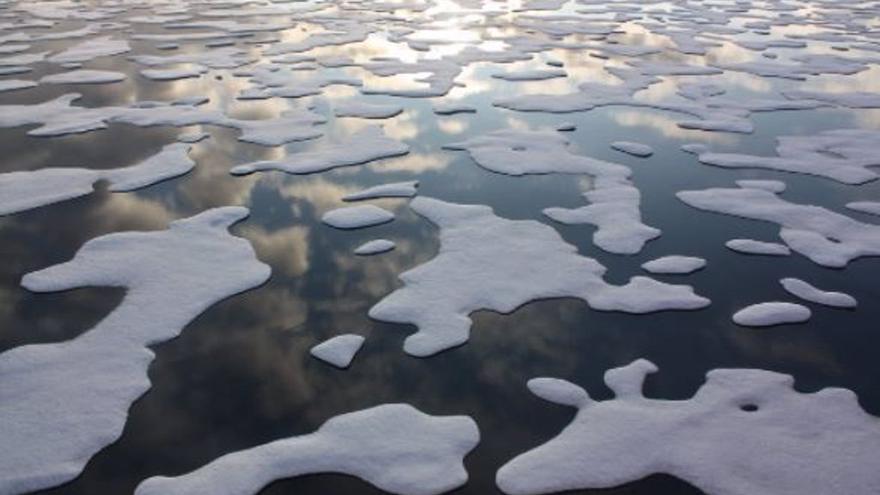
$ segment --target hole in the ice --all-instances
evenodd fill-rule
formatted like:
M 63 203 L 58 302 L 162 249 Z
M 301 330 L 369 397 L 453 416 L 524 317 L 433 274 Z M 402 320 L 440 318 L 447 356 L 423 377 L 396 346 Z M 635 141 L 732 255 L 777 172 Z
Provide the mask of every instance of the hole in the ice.
M 758 410 L 760 408 L 755 404 L 751 403 L 747 403 L 740 406 L 740 409 L 746 412 L 754 412 Z
M 512 147 L 512 150 L 517 151 L 525 151 L 526 149 L 526 147 L 522 145 L 516 145 Z

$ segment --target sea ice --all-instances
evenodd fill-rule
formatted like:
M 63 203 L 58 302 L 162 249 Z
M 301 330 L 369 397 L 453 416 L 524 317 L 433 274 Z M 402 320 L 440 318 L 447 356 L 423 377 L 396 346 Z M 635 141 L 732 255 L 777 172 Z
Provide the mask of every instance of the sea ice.
M 40 79 L 40 83 L 59 84 L 100 84 L 120 82 L 126 79 L 126 75 L 122 72 L 101 70 L 80 69 L 71 71 L 58 73 L 45 76 Z
M 22 171 L 0 174 L 0 215 L 6 215 L 90 194 L 93 190 L 94 184 L 100 180 L 107 180 L 110 184 L 109 189 L 114 192 L 126 192 L 145 187 L 189 172 L 196 164 L 187 156 L 191 147 L 184 143 L 174 143 L 166 146 L 158 153 L 134 165 L 113 169 L 55 168 L 46 168 L 33 171 Z
M 353 334 L 344 334 L 329 339 L 315 346 L 310 350 L 310 354 L 314 357 L 341 369 L 348 368 L 355 356 L 362 346 L 365 340 L 364 336 Z
M 246 175 L 257 171 L 278 170 L 293 174 L 308 174 L 326 171 L 335 168 L 362 164 L 376 160 L 404 155 L 409 152 L 409 147 L 405 144 L 385 136 L 380 127 L 370 126 L 350 136 L 347 141 L 317 149 L 312 151 L 290 154 L 282 160 L 262 161 L 236 166 L 230 171 L 234 175 Z
M 379 198 L 400 197 L 413 197 L 417 194 L 418 181 L 405 181 L 402 182 L 383 184 L 368 188 L 355 193 L 348 194 L 342 198 L 345 201 L 356 201 Z
M 389 222 L 394 219 L 394 215 L 390 212 L 374 205 L 356 205 L 358 206 L 344 207 L 329 211 L 322 216 L 322 222 L 333 227 L 340 229 L 358 229 L 377 225 Z
M 856 395 L 848 389 L 826 388 L 814 393 L 797 392 L 792 376 L 758 369 L 717 369 L 707 372 L 706 381 L 691 399 L 667 400 L 644 397 L 642 387 L 647 374 L 658 371 L 654 363 L 641 359 L 626 366 L 605 372 L 605 382 L 616 398 L 594 402 L 580 386 L 559 379 L 537 378 L 529 381 L 528 386 L 537 396 L 578 410 L 574 419 L 558 436 L 508 462 L 497 472 L 496 481 L 501 490 L 510 495 L 534 495 L 582 489 L 601 489 L 622 485 L 661 472 L 683 479 L 709 495 L 736 495 L 866 494 L 880 492 L 880 473 L 871 460 L 880 445 L 880 423 L 860 407 Z
M 370 119 L 384 119 L 393 117 L 403 112 L 403 108 L 398 105 L 374 104 L 356 101 L 342 101 L 334 104 L 334 115 L 337 117 L 354 117 Z
M 530 301 L 549 298 L 574 297 L 582 299 L 597 310 L 639 313 L 676 309 L 699 309 L 709 304 L 709 300 L 695 294 L 690 286 L 666 284 L 646 277 L 634 277 L 624 286 L 609 285 L 602 278 L 606 268 L 593 259 L 582 256 L 551 227 L 532 220 L 510 220 L 499 217 L 487 206 L 454 204 L 420 196 L 411 201 L 411 206 L 415 211 L 440 227 L 440 250 L 436 258 L 399 275 L 405 286 L 391 293 L 370 309 L 369 315 L 376 320 L 417 325 L 419 331 L 405 340 L 405 352 L 417 356 L 427 356 L 464 343 L 468 340 L 471 323 L 469 314 L 482 308 L 507 313 Z
M 611 148 L 638 157 L 650 157 L 654 152 L 650 146 L 639 143 L 624 141 L 616 141 L 611 143 Z
M 367 256 L 384 253 L 394 249 L 396 246 L 394 242 L 386 239 L 375 239 L 367 242 L 361 245 L 354 250 L 354 254 L 362 256 Z
M 783 256 L 790 255 L 791 252 L 789 248 L 783 244 L 746 239 L 733 239 L 725 243 L 725 246 L 734 251 L 746 254 L 760 255 Z
M 765 302 L 748 306 L 736 312 L 733 316 L 733 321 L 741 326 L 761 327 L 785 324 L 801 323 L 807 321 L 811 316 L 811 311 L 806 307 L 799 304 L 786 302 Z
M 824 291 L 802 280 L 795 278 L 785 278 L 779 281 L 786 291 L 804 300 L 833 307 L 846 308 L 853 308 L 857 306 L 857 301 L 851 296 L 842 292 Z
M 475 422 L 468 416 L 435 416 L 426 414 L 407 404 L 385 404 L 372 408 L 333 417 L 312 434 L 287 438 L 223 456 L 197 470 L 175 478 L 163 477 L 149 478 L 137 487 L 134 495 L 253 495 L 275 480 L 316 473 L 340 473 L 358 477 L 385 491 L 400 495 L 437 495 L 454 489 L 466 483 L 468 476 L 462 460 L 479 442 L 479 431 Z
M 880 226 L 861 222 L 819 206 L 795 204 L 784 200 L 771 191 L 751 188 L 712 188 L 699 191 L 681 191 L 675 195 L 685 203 L 697 209 L 780 224 L 780 238 L 794 251 L 802 254 L 818 264 L 830 267 L 844 267 L 849 261 L 862 256 L 880 256 Z
M 212 209 L 198 215 L 171 223 L 165 231 L 112 233 L 86 242 L 70 261 L 26 274 L 21 285 L 34 292 L 55 292 L 81 287 L 126 287 L 125 299 L 101 323 L 66 342 L 20 346 L 0 354 L 0 432 L 0 493 L 17 494 L 60 485 L 78 476 L 93 455 L 118 439 L 122 433 L 130 405 L 151 387 L 147 370 L 155 355 L 148 347 L 175 338 L 191 320 L 221 300 L 264 283 L 271 273 L 268 266 L 258 261 L 249 241 L 230 235 L 226 229 L 249 214 L 242 206 Z
M 658 274 L 688 274 L 706 267 L 706 262 L 703 258 L 687 256 L 673 255 L 659 258 L 649 261 L 641 265 L 643 269 L 651 273 Z

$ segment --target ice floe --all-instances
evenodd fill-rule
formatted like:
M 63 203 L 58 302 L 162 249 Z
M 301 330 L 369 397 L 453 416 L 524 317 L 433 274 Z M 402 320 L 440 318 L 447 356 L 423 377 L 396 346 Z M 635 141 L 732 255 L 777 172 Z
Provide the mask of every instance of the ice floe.
M 616 141 L 611 143 L 611 148 L 638 157 L 650 157 L 655 151 L 649 146 L 644 144 L 627 141 Z
M 398 105 L 375 104 L 353 101 L 345 101 L 334 104 L 334 115 L 337 117 L 354 117 L 372 119 L 383 119 L 393 117 L 403 112 L 403 108 Z
M 706 262 L 703 258 L 688 256 L 672 255 L 666 256 L 649 261 L 641 265 L 643 269 L 651 273 L 658 274 L 689 274 L 706 267 Z
M 847 184 L 860 184 L 875 180 L 880 176 L 869 168 L 880 166 L 880 160 L 875 152 L 880 145 L 880 131 L 855 129 L 840 129 L 821 132 L 815 135 L 799 136 L 783 136 L 778 138 L 777 157 L 771 157 L 734 153 L 700 152 L 697 157 L 701 163 L 728 168 L 758 168 L 815 175 L 832 179 Z
M 791 251 L 788 247 L 782 244 L 755 240 L 751 239 L 733 239 L 726 242 L 725 246 L 734 251 L 746 254 L 759 255 L 782 256 L 790 255 Z
M 354 250 L 354 254 L 362 256 L 369 256 L 384 253 L 393 250 L 397 245 L 392 241 L 384 239 L 375 239 L 367 242 L 361 245 Z
M 329 211 L 322 216 L 322 222 L 333 227 L 340 229 L 358 229 L 377 225 L 389 222 L 394 219 L 393 213 L 374 205 L 356 205 L 358 206 L 344 207 Z
M 785 302 L 774 302 L 776 301 L 754 304 L 746 307 L 733 314 L 733 321 L 739 325 L 753 327 L 762 327 L 786 324 L 802 323 L 810 319 L 812 313 L 808 308 L 800 304 Z
M 94 184 L 101 180 L 108 180 L 111 192 L 125 192 L 145 187 L 189 172 L 197 164 L 188 157 L 190 146 L 184 143 L 174 143 L 164 147 L 160 152 L 134 165 L 113 169 L 57 168 L 46 168 L 33 171 L 22 171 L 0 174 L 0 215 L 7 215 L 93 193 Z
M 71 71 L 48 75 L 40 79 L 40 83 L 59 84 L 102 84 L 119 82 L 125 80 L 127 76 L 123 72 L 100 70 L 79 69 Z
M 355 356 L 362 346 L 365 340 L 363 336 L 355 334 L 346 334 L 336 336 L 321 343 L 311 348 L 310 353 L 313 357 L 342 369 L 348 368 Z
M 476 423 L 468 416 L 435 416 L 426 414 L 407 404 L 385 404 L 372 408 L 333 417 L 312 434 L 287 438 L 223 456 L 197 470 L 175 478 L 153 477 L 141 483 L 135 491 L 135 495 L 253 495 L 275 480 L 316 473 L 340 473 L 355 476 L 385 491 L 400 495 L 438 495 L 463 485 L 469 479 L 462 460 L 478 444 L 480 435 Z
M 147 347 L 176 337 L 189 322 L 218 301 L 261 284 L 269 278 L 270 268 L 257 260 L 249 241 L 230 235 L 226 229 L 248 215 L 248 210 L 239 206 L 212 209 L 198 215 L 171 223 L 165 231 L 113 233 L 86 242 L 70 261 L 25 275 L 21 285 L 34 292 L 54 292 L 80 287 L 123 287 L 128 290 L 122 302 L 100 323 L 71 340 L 57 343 L 20 346 L 0 354 L 0 418 L 0 493 L 22 493 L 55 486 L 77 477 L 93 454 L 120 438 L 130 405 L 151 387 L 147 370 L 155 354 Z
M 412 197 L 416 195 L 419 181 L 405 181 L 394 183 L 382 184 L 365 189 L 355 193 L 348 194 L 342 198 L 345 201 L 356 201 L 379 198 L 402 197 Z
M 846 308 L 853 308 L 857 306 L 857 301 L 851 296 L 842 292 L 824 291 L 802 280 L 795 278 L 783 278 L 780 282 L 786 291 L 804 300 L 833 307 Z
M 644 397 L 642 387 L 647 374 L 658 371 L 654 363 L 641 359 L 626 366 L 605 372 L 605 382 L 616 397 L 596 402 L 579 386 L 559 379 L 537 378 L 529 381 L 529 388 L 541 398 L 578 409 L 575 419 L 554 438 L 506 463 L 498 472 L 495 480 L 503 492 L 512 495 L 535 495 L 573 490 L 611 488 L 661 472 L 683 479 L 707 494 L 750 495 L 757 493 L 789 495 L 836 493 L 873 493 L 880 490 L 880 473 L 867 461 L 880 446 L 880 429 L 876 418 L 863 411 L 853 391 L 829 387 L 814 393 L 797 392 L 792 376 L 758 369 L 716 369 L 707 373 L 705 382 L 689 400 L 667 400 Z
M 624 286 L 609 285 L 602 278 L 605 268 L 593 259 L 578 255 L 575 247 L 565 242 L 554 229 L 533 220 L 510 220 L 499 217 L 487 206 L 454 204 L 420 196 L 411 201 L 412 208 L 440 228 L 440 250 L 436 258 L 399 275 L 405 285 L 386 297 L 370 309 L 369 315 L 376 320 L 417 325 L 419 331 L 405 340 L 405 352 L 418 356 L 427 356 L 464 343 L 468 340 L 471 323 L 469 314 L 482 308 L 507 313 L 530 301 L 549 298 L 572 297 L 583 299 L 594 309 L 638 313 L 678 309 L 699 309 L 709 304 L 709 300 L 695 294 L 690 286 L 666 284 L 646 277 L 634 277 Z
M 819 206 L 797 204 L 786 201 L 773 192 L 762 189 L 746 188 L 711 188 L 699 191 L 682 191 L 675 194 L 678 198 L 694 208 L 751 219 L 776 223 L 780 225 L 780 237 L 791 250 L 804 255 L 817 264 L 830 267 L 844 267 L 852 260 L 859 257 L 880 255 L 880 226 L 861 222 Z
M 326 146 L 315 150 L 287 155 L 283 160 L 260 161 L 237 166 L 231 169 L 232 175 L 244 175 L 259 171 L 278 170 L 293 174 L 308 174 L 321 172 L 335 168 L 364 164 L 376 160 L 404 155 L 409 152 L 409 146 L 396 140 L 387 137 L 378 126 L 367 127 L 348 137 L 346 141 Z

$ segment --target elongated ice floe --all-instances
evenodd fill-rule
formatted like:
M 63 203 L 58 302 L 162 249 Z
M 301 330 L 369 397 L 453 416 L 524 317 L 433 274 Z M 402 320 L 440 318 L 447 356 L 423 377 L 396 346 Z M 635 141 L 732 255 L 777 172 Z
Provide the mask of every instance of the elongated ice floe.
M 816 135 L 779 137 L 776 149 L 778 157 L 771 157 L 734 153 L 700 152 L 697 157 L 701 163 L 728 168 L 759 168 L 821 176 L 848 184 L 860 184 L 875 180 L 880 176 L 870 168 L 880 166 L 880 159 L 875 151 L 880 147 L 880 131 L 856 129 L 841 129 L 821 132 Z
M 644 158 L 650 156 L 654 153 L 653 148 L 647 145 L 639 143 L 627 141 L 616 141 L 611 143 L 611 148 L 631 155 Z
M 383 184 L 371 187 L 358 192 L 349 194 L 343 197 L 343 201 L 357 201 L 369 199 L 395 197 L 413 197 L 417 194 L 418 181 L 405 181 L 402 182 Z
M 291 437 L 226 455 L 195 471 L 175 478 L 154 477 L 140 483 L 134 495 L 253 495 L 275 480 L 316 473 L 340 473 L 355 476 L 385 491 L 400 495 L 437 495 L 454 489 L 464 484 L 469 479 L 462 460 L 478 444 L 480 435 L 476 423 L 468 416 L 435 416 L 426 414 L 407 404 L 386 404 L 333 417 L 312 434 Z
M 778 302 L 774 301 L 755 304 L 746 307 L 736 312 L 733 316 L 733 321 L 741 326 L 760 327 L 771 326 L 785 324 L 802 323 L 810 319 L 811 315 L 809 308 L 799 304 L 787 302 Z
M 751 188 L 711 188 L 698 191 L 683 191 L 676 193 L 677 197 L 688 205 L 703 210 L 780 224 L 780 237 L 792 250 L 805 256 L 817 264 L 830 267 L 844 267 L 852 260 L 862 256 L 880 256 L 880 226 L 861 222 L 819 206 L 796 204 L 782 199 L 771 191 Z
M 71 71 L 58 73 L 45 76 L 40 79 L 40 83 L 59 84 L 98 84 L 113 83 L 125 80 L 127 76 L 123 72 L 100 70 L 79 69 Z
M 357 101 L 343 101 L 334 104 L 334 115 L 337 117 L 354 117 L 372 119 L 383 119 L 393 117 L 403 112 L 403 107 L 398 105 L 380 104 L 376 104 Z
M 363 336 L 355 334 L 346 334 L 336 336 L 321 343 L 311 348 L 310 353 L 313 357 L 330 364 L 338 368 L 343 369 L 348 368 L 355 356 L 362 346 L 365 340 Z
M 790 255 L 791 251 L 788 247 L 782 244 L 769 242 L 759 241 L 751 239 L 733 239 L 725 243 L 725 246 L 734 251 L 745 254 L 777 256 L 785 256 Z
M 568 140 L 557 132 L 549 131 L 526 131 L 502 129 L 461 142 L 444 145 L 446 149 L 467 151 L 479 165 L 491 171 L 509 175 L 541 174 L 554 173 L 585 174 L 596 176 L 626 178 L 632 173 L 629 168 L 623 165 L 596 159 L 572 153 L 568 147 Z
M 554 439 L 511 460 L 498 471 L 496 481 L 501 490 L 510 495 L 539 495 L 571 490 L 611 488 L 661 472 L 683 479 L 707 494 L 742 495 L 766 494 L 793 495 L 841 493 L 864 494 L 880 492 L 880 471 L 874 468 L 873 453 L 880 449 L 880 422 L 861 408 L 855 394 L 848 389 L 826 388 L 812 394 L 795 391 L 793 376 L 757 369 L 716 369 L 707 373 L 706 380 L 690 400 L 667 400 L 644 397 L 642 387 L 647 374 L 658 371 L 654 363 L 641 359 L 626 366 L 605 372 L 605 382 L 616 395 L 612 400 L 595 401 L 579 386 L 559 379 L 539 378 L 528 381 L 529 388 L 540 398 L 579 409 L 575 417 Z
M 6 215 L 23 211 L 90 194 L 94 189 L 94 184 L 101 180 L 108 180 L 111 192 L 128 192 L 188 173 L 197 164 L 187 156 L 191 146 L 184 143 L 174 143 L 165 146 L 162 151 L 134 165 L 113 169 L 49 168 L 0 174 L 0 215 Z
M 82 133 L 106 128 L 112 123 L 123 123 L 143 127 L 164 125 L 177 126 L 204 125 L 209 124 L 241 130 L 238 140 L 268 146 L 276 146 L 290 142 L 311 139 L 321 136 L 322 132 L 314 127 L 327 121 L 324 117 L 305 108 L 288 109 L 280 118 L 257 120 L 233 119 L 218 111 L 198 108 L 205 98 L 200 97 L 171 102 L 138 102 L 126 107 L 105 107 L 91 108 L 71 106 L 73 102 L 80 98 L 81 94 L 71 93 L 42 103 L 18 105 L 0 105 L 0 127 L 16 127 L 35 124 L 39 126 L 26 133 L 32 136 L 51 137 Z
M 127 41 L 114 39 L 112 36 L 103 36 L 86 40 L 70 47 L 48 58 L 48 62 L 59 63 L 82 63 L 100 57 L 122 54 L 132 50 Z
M 354 251 L 355 255 L 367 256 L 384 253 L 393 250 L 397 245 L 392 241 L 384 239 L 375 239 L 367 242 L 357 247 Z
M 658 274 L 688 274 L 706 267 L 706 260 L 698 257 L 675 255 L 670 256 L 666 256 L 649 261 L 641 265 L 643 269 L 651 273 Z
M 289 155 L 282 160 L 272 161 L 262 161 L 236 166 L 230 171 L 234 175 L 246 175 L 257 171 L 278 170 L 293 174 L 307 174 L 321 172 L 335 168 L 362 164 L 381 159 L 404 155 L 409 152 L 409 146 L 396 140 L 386 137 L 380 127 L 370 126 L 349 137 L 346 141 L 314 150 Z
M 569 297 L 580 298 L 597 310 L 643 313 L 665 310 L 690 310 L 705 307 L 710 300 L 695 294 L 690 286 L 665 284 L 647 277 L 634 277 L 624 286 L 611 285 L 602 280 L 605 268 L 593 259 L 579 255 L 575 247 L 565 242 L 553 228 L 532 220 L 510 220 L 496 216 L 488 206 L 455 204 L 419 196 L 411 202 L 412 209 L 440 227 L 440 251 L 435 258 L 400 275 L 405 285 L 391 293 L 370 309 L 369 315 L 376 320 L 417 325 L 419 331 L 405 340 L 405 352 L 417 356 L 427 356 L 464 343 L 468 340 L 471 323 L 469 313 L 482 309 L 509 313 L 525 303 L 539 299 Z
M 32 88 L 38 86 L 37 82 L 29 80 L 11 79 L 5 80 L 0 80 L 0 92 L 16 91 L 18 90 Z
M 783 278 L 780 282 L 786 291 L 804 300 L 833 307 L 846 308 L 853 308 L 857 306 L 857 301 L 851 296 L 842 292 L 824 291 L 802 280 L 795 278 Z
M 88 241 L 70 261 L 27 274 L 22 280 L 23 287 L 36 292 L 55 292 L 81 287 L 126 287 L 126 296 L 115 310 L 94 327 L 68 342 L 19 346 L 0 355 L 0 393 L 0 494 L 18 494 L 59 485 L 76 477 L 95 453 L 117 440 L 122 433 L 130 405 L 151 387 L 147 370 L 155 354 L 147 347 L 176 337 L 190 321 L 218 301 L 264 283 L 271 273 L 268 266 L 258 261 L 249 241 L 229 235 L 228 228 L 248 215 L 246 207 L 228 207 L 209 210 L 198 215 L 171 223 L 165 231 L 114 233 Z
M 845 204 L 846 208 L 856 211 L 869 214 L 874 215 L 880 216 L 880 202 L 874 201 L 857 201 Z
M 322 217 L 322 222 L 333 227 L 340 229 L 355 229 L 373 226 L 389 222 L 394 219 L 394 214 L 384 209 L 374 205 L 356 205 L 358 206 L 345 207 L 332 210 L 326 213 Z

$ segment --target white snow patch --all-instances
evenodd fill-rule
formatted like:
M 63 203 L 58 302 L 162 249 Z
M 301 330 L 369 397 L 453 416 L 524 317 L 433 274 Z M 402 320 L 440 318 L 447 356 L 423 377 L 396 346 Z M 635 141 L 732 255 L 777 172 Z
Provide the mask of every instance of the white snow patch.
M 785 324 L 803 323 L 811 318 L 811 311 L 806 307 L 800 304 L 785 302 L 765 302 L 748 306 L 736 312 L 733 316 L 733 321 L 741 326 L 761 327 Z
M 611 143 L 611 148 L 638 157 L 650 157 L 654 152 L 653 148 L 647 145 L 639 143 L 627 141 L 616 141 Z
M 79 69 L 45 76 L 40 79 L 40 83 L 59 84 L 102 84 L 119 82 L 125 80 L 127 76 L 123 72 L 100 70 Z
M 870 460 L 880 447 L 880 431 L 877 419 L 863 411 L 853 391 L 830 387 L 811 394 L 795 391 L 793 376 L 757 369 L 715 369 L 706 374 L 706 381 L 691 399 L 667 400 L 644 397 L 642 388 L 646 375 L 657 371 L 656 365 L 641 358 L 627 366 L 606 371 L 605 380 L 616 398 L 594 402 L 582 388 L 562 380 L 541 378 L 530 380 L 528 386 L 542 398 L 579 409 L 575 417 L 554 439 L 511 460 L 498 471 L 496 481 L 502 491 L 511 495 L 534 495 L 582 489 L 603 489 L 636 481 L 656 473 L 665 473 L 684 480 L 707 494 L 744 495 L 764 494 L 787 495 L 842 493 L 863 494 L 880 492 L 880 474 Z
M 454 489 L 466 483 L 468 476 L 462 460 L 479 442 L 479 431 L 475 422 L 468 416 L 430 416 L 407 404 L 385 404 L 372 408 L 333 417 L 312 434 L 287 438 L 223 456 L 195 471 L 175 478 L 163 477 L 149 478 L 137 487 L 134 495 L 252 495 L 275 480 L 315 473 L 340 473 L 355 476 L 388 492 L 401 495 L 437 495 Z
M 634 277 L 624 286 L 609 285 L 602 278 L 605 268 L 593 259 L 578 255 L 575 247 L 567 243 L 550 226 L 531 220 L 510 220 L 499 217 L 487 206 L 454 204 L 419 196 L 410 203 L 415 211 L 440 227 L 440 251 L 435 258 L 400 275 L 405 287 L 397 289 L 371 308 L 369 315 L 376 320 L 417 325 L 419 331 L 405 340 L 405 352 L 418 356 L 427 356 L 467 342 L 471 325 L 470 313 L 484 308 L 508 314 L 527 302 L 548 298 L 574 297 L 585 300 L 593 309 L 639 313 L 676 309 L 699 309 L 709 304 L 709 300 L 695 294 L 690 286 L 666 284 L 646 277 Z
M 351 136 L 346 142 L 332 145 L 314 150 L 289 155 L 282 160 L 262 161 L 236 166 L 230 171 L 234 175 L 246 175 L 257 171 L 278 170 L 293 174 L 307 174 L 321 172 L 335 168 L 362 164 L 381 159 L 404 155 L 409 152 L 409 147 L 405 144 L 385 136 L 380 127 L 367 127 Z
M 0 174 L 0 215 L 6 215 L 90 194 L 93 190 L 94 184 L 100 180 L 107 180 L 110 184 L 109 189 L 114 192 L 126 192 L 141 188 L 188 173 L 196 164 L 188 156 L 190 145 L 182 143 L 175 143 L 166 146 L 158 153 L 134 165 L 115 169 L 53 168 L 46 168 L 33 171 L 22 171 Z
M 389 222 L 394 219 L 393 213 L 374 205 L 356 205 L 358 206 L 345 207 L 332 210 L 326 213 L 322 217 L 322 222 L 333 227 L 340 229 L 358 229 L 377 225 Z
M 851 296 L 842 292 L 824 291 L 802 280 L 795 278 L 785 278 L 779 281 L 786 291 L 804 300 L 833 307 L 846 308 L 853 308 L 857 306 L 857 301 Z
M 733 239 L 725 243 L 725 246 L 734 251 L 746 254 L 778 256 L 785 256 L 790 255 L 791 251 L 788 247 L 782 244 L 769 242 L 759 241 L 751 239 Z
M 78 476 L 92 455 L 120 438 L 130 405 L 150 388 L 148 368 L 155 354 L 147 347 L 174 338 L 193 319 L 218 301 L 262 284 L 269 278 L 270 267 L 258 261 L 249 242 L 229 234 L 228 228 L 248 215 L 247 208 L 228 207 L 209 210 L 193 217 L 172 222 L 166 231 L 114 233 L 96 238 L 83 245 L 72 260 L 24 275 L 22 286 L 34 292 L 55 292 L 81 287 L 126 287 L 124 301 L 96 326 L 67 342 L 20 346 L 0 355 L 0 394 L 0 493 L 23 493 L 59 485 Z
M 655 259 L 647 262 L 641 265 L 643 269 L 651 273 L 658 274 L 688 274 L 706 267 L 706 262 L 703 258 L 677 255 L 672 255 Z
M 362 256 L 369 256 L 384 253 L 393 250 L 396 246 L 394 242 L 386 239 L 375 239 L 367 242 L 361 245 L 354 250 L 354 254 Z
M 417 193 L 418 181 L 405 181 L 402 182 L 383 184 L 371 187 L 355 193 L 352 193 L 343 197 L 343 201 L 356 201 L 379 198 L 400 197 L 414 197 Z
M 338 368 L 343 369 L 348 368 L 355 356 L 362 346 L 365 340 L 363 336 L 355 334 L 344 334 L 329 339 L 311 348 L 310 353 L 313 357 L 328 363 Z

